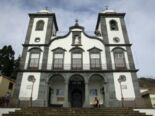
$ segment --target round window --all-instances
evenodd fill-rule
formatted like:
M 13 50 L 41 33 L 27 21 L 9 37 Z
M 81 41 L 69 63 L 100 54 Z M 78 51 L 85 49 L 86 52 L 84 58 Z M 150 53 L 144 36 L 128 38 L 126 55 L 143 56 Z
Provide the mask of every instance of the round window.
M 113 39 L 115 43 L 116 41 L 116 43 L 120 42 L 120 39 L 118 37 L 114 37 Z
M 35 42 L 40 42 L 40 38 L 35 38 Z
M 34 82 L 35 81 L 35 77 L 32 75 L 31 74 L 28 78 L 29 83 L 30 82 Z

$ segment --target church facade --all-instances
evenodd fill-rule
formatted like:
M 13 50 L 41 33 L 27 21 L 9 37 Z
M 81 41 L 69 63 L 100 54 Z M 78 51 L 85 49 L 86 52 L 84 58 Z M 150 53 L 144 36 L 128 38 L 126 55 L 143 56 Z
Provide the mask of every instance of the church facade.
M 74 25 L 69 28 L 69 32 L 63 36 L 58 36 L 57 34 L 58 28 L 55 14 L 51 13 L 46 10 L 42 10 L 37 13 L 30 13 L 29 15 L 30 19 L 26 36 L 25 41 L 23 45 L 23 51 L 20 64 L 20 69 L 18 73 L 16 87 L 15 91 L 14 96 L 19 99 L 21 103 L 23 102 L 27 103 L 32 100 L 32 106 L 48 107 L 49 106 L 76 107 L 91 107 L 94 103 L 94 98 L 97 97 L 101 106 L 108 107 L 119 107 L 122 105 L 122 101 L 127 101 L 125 100 L 134 101 L 140 97 L 139 88 L 136 72 L 137 72 L 134 63 L 131 49 L 131 45 L 129 41 L 126 27 L 124 19 L 125 13 L 118 13 L 111 10 L 106 10 L 98 14 L 98 17 L 96 26 L 95 35 L 91 36 L 85 33 L 85 29 L 76 21 Z

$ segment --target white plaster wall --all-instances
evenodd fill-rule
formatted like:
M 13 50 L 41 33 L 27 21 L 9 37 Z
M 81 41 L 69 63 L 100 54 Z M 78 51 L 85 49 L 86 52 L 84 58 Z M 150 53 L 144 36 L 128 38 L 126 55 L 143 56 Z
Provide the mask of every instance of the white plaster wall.
M 34 22 L 32 28 L 31 37 L 30 35 L 30 40 L 29 44 L 44 44 L 45 42 L 46 33 L 47 29 L 48 22 L 48 18 L 34 18 Z M 37 31 L 35 30 L 37 21 L 40 21 L 38 20 L 43 20 L 44 22 L 44 27 L 42 31 Z M 38 37 L 40 38 L 40 42 L 35 42 L 35 38 Z
M 89 56 L 89 52 L 87 50 L 92 48 L 94 47 L 98 47 L 96 48 L 102 49 L 101 56 L 102 68 L 105 69 L 107 68 L 106 62 L 105 49 L 104 44 L 99 41 L 95 39 L 93 39 L 86 37 L 82 32 L 81 35 L 81 42 L 82 46 L 80 46 L 83 50 L 84 48 L 83 57 L 83 64 L 84 64 L 83 68 L 84 70 L 88 70 L 90 66 Z M 64 57 L 64 65 L 65 65 L 64 69 L 69 70 L 70 70 L 71 58 L 71 54 L 70 49 L 73 48 L 72 43 L 72 33 L 71 33 L 65 38 L 59 39 L 52 42 L 50 46 L 49 51 L 48 64 L 47 69 L 51 69 L 52 67 L 53 59 L 53 55 L 52 50 L 58 47 L 61 47 L 66 50 Z M 76 29 L 73 30 L 76 31 L 80 31 L 82 30 Z
M 111 54 L 110 52 L 111 56 L 112 66 L 112 69 L 116 69 L 115 68 L 114 55 L 112 50 L 116 47 L 110 47 Z M 129 63 L 128 56 L 126 51 L 124 51 L 125 62 L 126 64 L 127 69 L 130 69 Z M 126 50 L 126 47 L 120 47 L 122 48 Z
M 22 110 L 19 108 L 0 108 L 0 116 L 2 116 L 2 114 L 9 114 L 9 112 L 15 112 L 17 110 Z
M 155 94 L 150 94 L 151 103 L 153 108 L 155 108 Z
M 89 100 L 90 104 L 94 104 L 94 98 L 97 97 L 99 101 L 100 104 L 103 104 L 103 94 L 102 96 L 100 89 L 102 88 L 102 84 L 101 86 L 100 82 L 96 81 L 92 81 L 94 82 L 90 82 L 89 85 Z M 93 89 L 97 89 L 97 96 L 90 96 L 90 90 Z
M 108 18 L 104 19 L 106 20 L 107 31 L 110 45 L 111 44 L 124 44 L 125 42 L 124 43 L 124 38 L 122 30 L 121 23 L 119 18 Z M 118 31 L 111 31 L 110 26 L 109 24 L 110 20 L 114 20 L 117 21 L 118 25 Z M 117 37 L 120 39 L 120 42 L 116 43 L 112 40 L 114 39 L 112 38 Z
M 29 72 L 30 73 L 26 72 L 24 73 L 23 74 L 21 84 L 19 96 L 20 101 L 21 100 L 30 100 L 32 89 L 32 82 L 29 82 L 28 79 L 29 75 L 34 75 L 34 76 L 36 80 L 34 84 L 33 91 L 32 99 L 35 100 L 38 98 L 39 85 L 40 81 L 40 73 L 36 73 L 32 72 L 33 73 Z
M 135 111 L 139 111 L 141 113 L 146 113 L 146 115 L 150 115 L 155 116 L 155 109 L 132 109 Z
M 29 60 L 30 54 L 29 50 L 34 47 L 29 47 L 28 50 L 25 62 L 24 69 L 27 69 L 28 67 Z M 40 53 L 39 68 L 40 69 L 41 69 L 43 57 L 44 47 L 37 47 L 40 48 L 42 51 Z
M 118 79 L 120 76 L 121 75 L 125 75 L 126 77 L 126 81 L 121 83 L 121 85 L 125 86 L 124 85 L 128 88 L 126 89 L 122 89 L 122 91 L 124 99 L 128 99 L 133 100 L 135 99 L 135 94 L 133 85 L 131 73 L 127 72 L 125 73 L 113 73 L 114 83 L 115 87 L 116 97 L 118 100 L 121 100 L 121 92 L 120 85 L 118 81 Z

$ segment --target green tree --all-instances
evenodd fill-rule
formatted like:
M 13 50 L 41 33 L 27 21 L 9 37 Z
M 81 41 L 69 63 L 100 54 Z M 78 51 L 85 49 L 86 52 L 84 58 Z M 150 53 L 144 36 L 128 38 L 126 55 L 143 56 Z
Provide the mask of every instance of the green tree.
M 14 70 L 14 57 L 15 53 L 14 50 L 13 50 L 11 45 L 7 45 L 9 46 L 4 46 L 0 51 L 0 66 L 1 74 L 3 74 L 3 75 L 11 77 L 12 74 Z
M 20 63 L 20 55 L 18 58 L 14 60 L 14 67 L 13 72 L 11 76 L 13 79 L 16 79 L 19 67 Z

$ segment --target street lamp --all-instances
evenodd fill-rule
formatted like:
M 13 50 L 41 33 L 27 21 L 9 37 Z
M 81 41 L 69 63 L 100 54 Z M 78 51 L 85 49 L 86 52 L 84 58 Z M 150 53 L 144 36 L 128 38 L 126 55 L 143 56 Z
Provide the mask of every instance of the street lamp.
M 124 107 L 124 100 L 122 88 L 121 83 L 125 81 L 126 81 L 126 77 L 123 75 L 122 75 L 118 78 L 119 86 L 120 84 L 121 95 L 122 107 Z
M 31 90 L 32 88 L 31 92 L 30 101 L 30 105 L 32 108 L 32 102 L 33 90 L 34 84 L 36 80 L 34 76 L 32 74 L 31 77 L 30 75 L 28 79 L 31 83 L 32 81 L 32 87 Z

